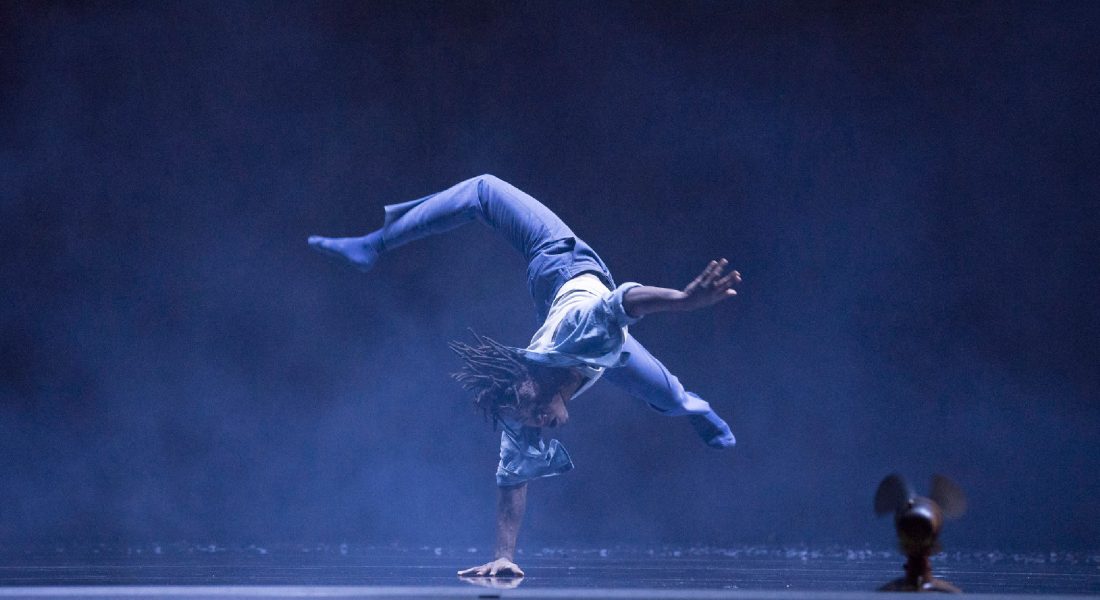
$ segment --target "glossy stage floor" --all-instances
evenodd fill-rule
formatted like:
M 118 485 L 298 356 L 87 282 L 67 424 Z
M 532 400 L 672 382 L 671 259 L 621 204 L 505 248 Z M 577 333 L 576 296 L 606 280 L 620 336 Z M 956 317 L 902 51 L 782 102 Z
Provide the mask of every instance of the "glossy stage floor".
M 50 598 L 422 598 L 780 598 L 849 599 L 883 597 L 873 590 L 901 574 L 902 557 L 890 549 L 756 546 L 725 548 L 649 547 L 564 548 L 529 549 L 517 558 L 528 574 L 523 580 L 460 580 L 455 570 L 484 561 L 487 548 L 369 547 L 351 544 L 226 547 L 216 545 L 152 544 L 130 547 L 58 545 L 32 548 L 0 547 L 0 598 L 25 597 Z M 973 595 L 1017 596 L 1034 599 L 1044 596 L 1100 596 L 1100 553 L 1016 553 L 955 551 L 938 555 L 933 562 L 935 573 Z

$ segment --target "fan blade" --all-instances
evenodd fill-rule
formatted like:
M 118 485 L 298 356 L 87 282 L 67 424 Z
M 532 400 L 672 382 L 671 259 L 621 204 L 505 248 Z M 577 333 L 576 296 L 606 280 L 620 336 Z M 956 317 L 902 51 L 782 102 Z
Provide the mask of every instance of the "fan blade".
M 959 486 L 945 476 L 934 474 L 932 480 L 932 485 L 930 498 L 939 505 L 945 518 L 957 518 L 965 513 L 967 506 L 966 496 Z
M 901 475 L 894 473 L 887 476 L 879 485 L 875 495 L 874 504 L 875 513 L 880 516 L 895 512 L 901 507 L 907 504 L 909 500 L 915 497 L 914 493 Z

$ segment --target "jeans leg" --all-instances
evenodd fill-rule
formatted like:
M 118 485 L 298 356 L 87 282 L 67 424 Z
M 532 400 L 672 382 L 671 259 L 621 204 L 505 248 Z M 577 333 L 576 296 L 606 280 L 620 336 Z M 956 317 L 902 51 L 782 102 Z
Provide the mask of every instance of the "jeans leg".
M 385 222 L 381 231 L 382 250 L 387 251 L 421 238 L 450 230 L 474 220 L 480 221 L 500 234 L 530 262 L 534 257 L 536 249 L 549 241 L 574 236 L 573 232 L 550 210 L 531 196 L 492 175 L 482 175 L 462 182 L 443 191 L 415 200 L 385 207 Z
M 527 266 L 527 283 L 540 321 L 545 318 L 556 292 L 565 281 L 583 272 L 594 272 L 601 276 L 610 288 L 615 286 L 607 267 L 591 247 L 575 236 L 572 230 L 548 208 L 526 193 L 492 175 L 482 175 L 462 182 L 446 190 L 415 200 L 385 207 L 386 216 L 383 228 L 366 236 L 375 255 L 429 235 L 441 233 L 475 220 L 482 222 L 502 236 L 523 256 Z
M 631 354 L 623 367 L 608 369 L 605 377 L 632 395 L 643 400 L 656 410 L 667 416 L 687 416 L 694 430 L 707 445 L 716 449 L 730 448 L 737 442 L 725 421 L 712 410 L 708 403 L 692 392 L 685 391 L 678 379 L 628 333 L 623 349 Z
M 710 405 L 694 393 L 686 391 L 676 376 L 670 373 L 668 369 L 635 339 L 629 333 L 622 349 L 629 353 L 629 358 L 624 366 L 607 370 L 604 377 L 630 394 L 648 403 L 650 407 L 667 416 L 702 414 L 711 412 Z

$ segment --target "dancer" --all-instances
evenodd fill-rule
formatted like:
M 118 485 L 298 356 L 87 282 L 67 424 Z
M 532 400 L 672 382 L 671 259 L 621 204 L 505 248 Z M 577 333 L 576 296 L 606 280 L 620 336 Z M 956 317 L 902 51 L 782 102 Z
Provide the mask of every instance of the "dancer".
M 678 379 L 628 333 L 628 326 L 651 312 L 696 310 L 736 295 L 733 286 L 742 282 L 738 271 L 727 271 L 726 259 L 713 261 L 682 290 L 627 283 L 616 286 L 603 260 L 550 210 L 529 195 L 492 175 L 482 175 L 462 182 L 446 190 L 413 201 L 386 206 L 383 228 L 361 237 L 333 238 L 312 235 L 307 242 L 315 249 L 366 272 L 386 253 L 404 244 L 478 220 L 501 235 L 527 259 L 527 282 L 541 324 L 527 348 L 512 348 L 476 333 L 472 344 L 453 342 L 450 347 L 462 358 L 463 366 L 454 376 L 463 387 L 474 395 L 474 403 L 502 432 L 496 479 L 498 490 L 496 550 L 493 561 L 457 572 L 462 576 L 524 576 L 514 559 L 515 544 L 525 508 L 527 481 L 561 474 L 574 468 L 570 456 L 558 440 L 543 441 L 540 429 L 562 426 L 569 420 L 567 404 L 603 376 L 666 416 L 686 416 L 705 444 L 718 449 L 732 447 L 736 441 L 727 424 L 696 394 L 686 391 Z

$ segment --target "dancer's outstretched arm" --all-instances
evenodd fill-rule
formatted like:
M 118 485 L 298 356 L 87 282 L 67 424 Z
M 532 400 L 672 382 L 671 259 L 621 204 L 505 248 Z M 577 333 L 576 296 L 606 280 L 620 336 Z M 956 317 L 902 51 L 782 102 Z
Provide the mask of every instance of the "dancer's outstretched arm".
M 527 484 L 523 483 L 516 486 L 498 487 L 497 524 L 497 534 L 495 560 L 480 566 L 458 571 L 458 576 L 523 577 L 524 573 L 514 561 L 514 556 L 516 541 L 525 510 Z
M 623 307 L 629 316 L 638 317 L 657 312 L 693 310 L 711 305 L 737 294 L 733 287 L 741 282 L 740 273 L 735 270 L 723 275 L 728 262 L 725 258 L 709 263 L 707 268 L 682 290 L 649 286 L 640 286 L 629 289 L 623 297 Z

